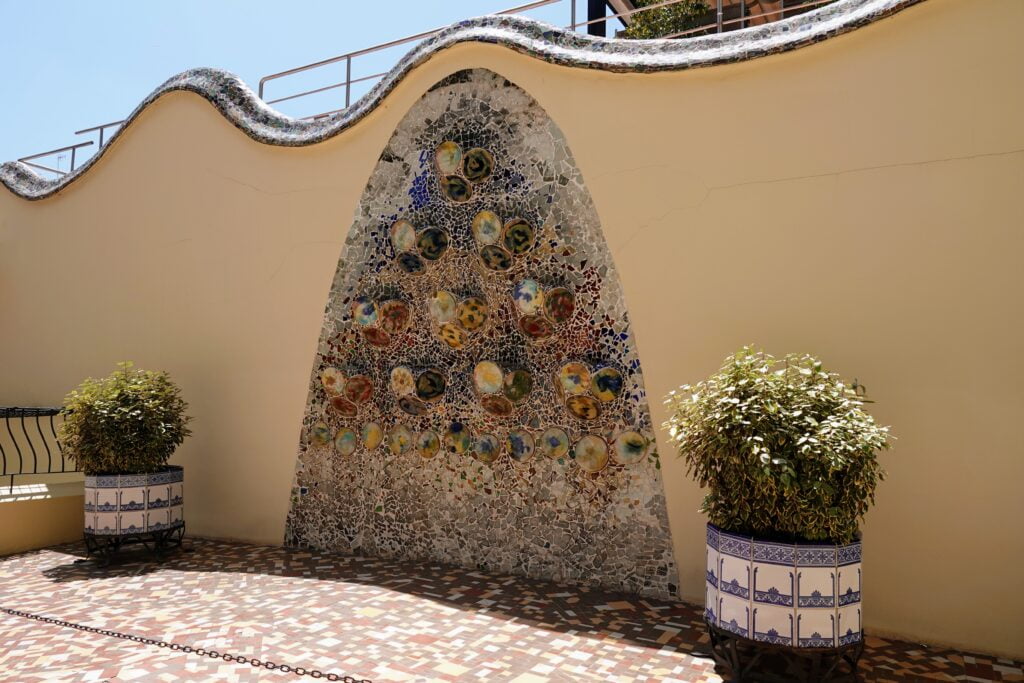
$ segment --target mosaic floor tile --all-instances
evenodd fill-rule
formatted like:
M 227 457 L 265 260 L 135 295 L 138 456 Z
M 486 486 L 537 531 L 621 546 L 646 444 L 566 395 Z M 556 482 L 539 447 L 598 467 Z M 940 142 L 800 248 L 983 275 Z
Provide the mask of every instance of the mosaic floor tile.
M 67 545 L 0 559 L 0 606 L 128 633 L 380 681 L 676 681 L 710 683 L 724 680 L 708 656 L 699 607 L 427 563 L 414 564 L 268 547 L 189 539 L 185 551 L 157 564 L 140 557 L 104 569 L 74 562 L 84 554 L 81 545 Z M 0 681 L 251 681 L 302 680 L 295 677 L 0 614 Z M 868 636 L 861 668 L 863 681 L 1024 681 L 1023 663 Z

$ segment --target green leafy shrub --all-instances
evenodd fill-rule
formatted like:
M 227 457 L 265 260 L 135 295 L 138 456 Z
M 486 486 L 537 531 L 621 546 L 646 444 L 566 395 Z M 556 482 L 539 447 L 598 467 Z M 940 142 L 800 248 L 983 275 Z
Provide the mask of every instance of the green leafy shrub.
M 119 369 L 105 379 L 87 379 L 65 398 L 64 406 L 67 414 L 59 432 L 59 439 L 65 454 L 87 475 L 147 473 L 157 471 L 165 465 L 175 450 L 191 432 L 186 425 L 192 419 L 184 414 L 188 406 L 166 372 L 134 370 L 131 362 L 118 363 Z
M 622 37 L 636 39 L 649 39 L 670 36 L 699 26 L 705 23 L 711 10 L 710 6 L 702 0 L 683 0 L 680 2 L 659 8 L 638 12 L 631 16 L 628 27 L 618 34 Z M 640 8 L 659 3 L 664 0 L 635 0 L 634 6 Z
M 879 427 L 863 407 L 864 401 L 835 374 L 824 370 L 820 361 L 810 356 L 787 355 L 782 361 L 748 347 L 729 358 L 717 374 L 695 386 L 684 385 L 667 397 L 670 419 L 665 424 L 691 475 L 708 491 L 701 508 L 713 524 L 729 531 L 769 538 L 847 543 L 857 536 L 858 523 L 874 500 L 876 483 L 884 477 L 875 455 L 889 445 L 888 427 Z

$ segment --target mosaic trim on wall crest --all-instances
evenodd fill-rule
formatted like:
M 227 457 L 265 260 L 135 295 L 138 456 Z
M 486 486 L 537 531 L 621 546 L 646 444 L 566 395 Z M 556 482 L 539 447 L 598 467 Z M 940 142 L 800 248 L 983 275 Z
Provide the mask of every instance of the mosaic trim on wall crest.
M 676 578 L 658 456 L 639 361 L 621 288 L 591 199 L 560 130 L 532 98 L 505 79 L 487 70 L 466 70 L 450 76 L 426 93 L 399 124 L 370 178 L 345 245 L 330 295 L 313 372 L 287 532 L 288 543 L 363 554 L 432 560 L 662 596 L 675 594 Z
M 52 196 L 86 174 L 153 102 L 170 92 L 190 91 L 210 101 L 230 122 L 254 140 L 270 145 L 301 146 L 319 143 L 342 132 L 372 112 L 411 70 L 431 58 L 435 53 L 463 42 L 494 43 L 538 59 L 565 66 L 621 72 L 650 72 L 680 70 L 748 60 L 795 49 L 840 35 L 894 14 L 924 0 L 844 0 L 796 16 L 745 29 L 685 39 L 657 40 L 629 40 L 596 38 L 522 16 L 490 15 L 458 22 L 414 46 L 365 96 L 336 116 L 310 121 L 289 117 L 271 108 L 234 74 L 217 68 L 193 68 L 170 78 L 148 95 L 131 113 L 106 145 L 77 169 L 57 179 L 45 179 L 22 162 L 0 162 L 0 183 L 14 194 L 30 201 Z

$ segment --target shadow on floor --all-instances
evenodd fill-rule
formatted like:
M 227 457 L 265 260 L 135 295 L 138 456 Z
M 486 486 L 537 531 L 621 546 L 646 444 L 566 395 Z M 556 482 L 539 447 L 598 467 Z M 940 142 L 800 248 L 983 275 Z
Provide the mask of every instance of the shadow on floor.
M 486 613 L 488 617 L 516 620 L 538 628 L 585 637 L 612 638 L 645 648 L 670 648 L 701 657 L 710 657 L 709 644 L 698 607 L 679 602 L 660 601 L 621 593 L 613 593 L 585 586 L 559 584 L 536 579 L 488 573 L 431 562 L 417 563 L 375 558 L 365 558 L 291 548 L 247 545 L 187 537 L 182 551 L 171 551 L 161 563 L 140 547 L 128 548 L 106 568 L 86 559 L 85 547 L 79 543 L 58 546 L 48 549 L 76 558 L 70 562 L 42 569 L 43 575 L 53 582 L 102 581 L 169 570 L 173 571 L 261 574 L 376 587 L 396 591 L 458 609 Z

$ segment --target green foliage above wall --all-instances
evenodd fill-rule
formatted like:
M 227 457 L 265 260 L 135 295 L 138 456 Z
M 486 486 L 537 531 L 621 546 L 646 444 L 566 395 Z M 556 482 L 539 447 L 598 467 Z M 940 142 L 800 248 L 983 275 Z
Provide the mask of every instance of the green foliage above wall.
M 643 39 L 663 38 L 705 24 L 712 9 L 707 3 L 701 0 L 683 0 L 675 4 L 660 8 L 639 12 L 633 15 L 627 28 L 619 34 L 622 38 Z M 634 5 L 639 8 L 660 3 L 664 0 L 635 0 Z

